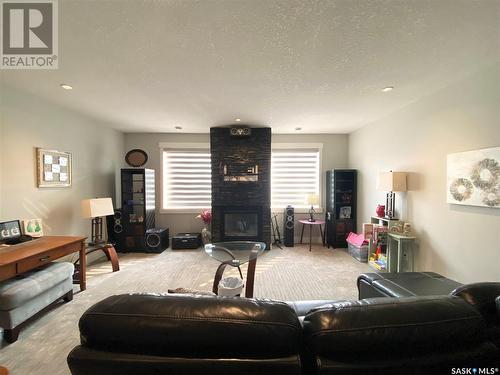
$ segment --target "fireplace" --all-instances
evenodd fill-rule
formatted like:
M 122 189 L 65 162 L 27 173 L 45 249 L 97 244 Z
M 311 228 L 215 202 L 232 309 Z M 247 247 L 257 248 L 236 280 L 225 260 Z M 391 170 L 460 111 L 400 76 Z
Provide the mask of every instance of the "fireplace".
M 259 241 L 262 237 L 262 209 L 259 207 L 249 207 L 225 206 L 220 209 L 222 228 L 222 241 L 246 240 L 253 241 Z
M 226 241 L 258 241 L 266 243 L 266 247 L 270 249 L 271 235 L 270 190 L 271 174 L 271 128 L 261 128 L 213 127 L 210 131 L 211 163 L 212 169 L 212 221 L 211 225 L 213 242 Z M 241 132 L 245 136 L 238 136 Z

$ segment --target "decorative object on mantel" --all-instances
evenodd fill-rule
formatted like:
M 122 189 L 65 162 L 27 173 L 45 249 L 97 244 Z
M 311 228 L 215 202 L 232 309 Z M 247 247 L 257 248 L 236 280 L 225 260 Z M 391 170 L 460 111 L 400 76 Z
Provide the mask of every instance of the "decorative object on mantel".
M 201 219 L 204 225 L 204 227 L 201 232 L 201 236 L 203 244 L 206 244 L 211 242 L 211 233 L 209 229 L 212 218 L 211 211 L 209 210 L 202 210 L 200 214 L 195 217 Z
M 225 182 L 229 181 L 234 182 L 258 182 L 259 169 L 258 165 L 248 165 L 248 162 L 242 161 L 238 161 L 236 162 L 232 162 L 222 165 L 222 171 L 224 178 Z
M 101 244 L 105 242 L 102 238 L 102 216 L 114 215 L 114 211 L 111 198 L 96 198 L 94 199 L 86 199 L 81 202 L 82 214 L 82 218 L 92 218 L 92 227 L 91 242 L 89 242 L 89 246 L 95 246 Z
M 386 217 L 390 219 L 394 219 L 395 209 L 395 196 L 394 192 L 403 192 L 407 190 L 406 177 L 406 172 L 396 172 L 390 171 L 388 172 L 380 172 L 378 177 L 377 186 L 377 190 L 382 191 L 388 192 L 386 196 Z
M 500 208 L 500 147 L 489 148 L 465 152 L 455 153 L 447 155 L 447 203 L 465 205 L 469 205 L 485 207 Z
M 23 219 L 22 221 L 23 229 L 23 233 L 30 236 L 35 238 L 42 237 L 43 235 L 43 227 L 42 220 L 41 218 L 38 218 L 34 219 Z
M 125 162 L 126 160 L 127 164 L 133 167 L 140 167 L 144 166 L 147 162 L 148 161 L 148 157 L 147 153 L 143 150 L 139 149 L 133 149 L 129 151 L 128 151 L 125 157 Z
M 314 217 L 315 213 L 314 206 L 319 204 L 319 198 L 318 194 L 308 194 L 306 198 L 306 203 L 312 207 L 309 210 L 309 214 L 310 216 L 309 221 L 311 222 L 315 222 L 315 218 Z M 350 211 L 349 213 L 349 218 L 350 216 Z
M 70 152 L 62 152 L 54 150 L 48 150 L 40 148 L 36 148 L 37 160 L 37 185 L 39 188 L 52 187 L 70 187 L 72 182 L 72 157 Z
M 376 212 L 376 213 L 378 217 L 382 217 L 382 219 L 385 215 L 385 205 L 377 205 Z

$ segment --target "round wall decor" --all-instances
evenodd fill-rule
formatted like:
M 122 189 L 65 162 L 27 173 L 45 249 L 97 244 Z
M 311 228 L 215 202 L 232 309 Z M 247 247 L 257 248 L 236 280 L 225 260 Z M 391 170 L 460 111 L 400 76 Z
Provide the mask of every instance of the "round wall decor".
M 127 164 L 133 167 L 141 167 L 146 164 L 147 160 L 148 162 L 148 157 L 147 153 L 143 150 L 139 149 L 133 149 L 126 153 L 125 160 Z

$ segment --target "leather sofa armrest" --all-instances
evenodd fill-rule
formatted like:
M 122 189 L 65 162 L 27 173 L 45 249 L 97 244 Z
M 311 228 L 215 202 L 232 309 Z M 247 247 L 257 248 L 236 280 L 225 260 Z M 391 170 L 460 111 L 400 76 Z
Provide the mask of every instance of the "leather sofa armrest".
M 499 295 L 496 299 L 496 304 L 497 314 L 500 318 L 500 297 Z
M 496 298 L 500 295 L 500 282 L 482 282 L 478 283 L 466 284 L 457 288 L 450 293 L 450 295 L 459 297 L 461 298 L 473 306 L 481 313 L 488 324 L 498 324 L 498 302 L 495 302 Z

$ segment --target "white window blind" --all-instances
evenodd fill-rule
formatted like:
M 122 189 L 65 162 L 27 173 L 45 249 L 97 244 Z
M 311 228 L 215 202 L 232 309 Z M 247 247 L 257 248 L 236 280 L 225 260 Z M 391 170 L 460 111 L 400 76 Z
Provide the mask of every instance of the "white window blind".
M 320 153 L 318 149 L 277 149 L 272 151 L 271 194 L 271 206 L 274 208 L 280 208 L 285 207 L 290 204 L 296 208 L 305 208 L 309 207 L 306 203 L 306 196 L 310 194 L 320 194 Z
M 163 209 L 174 209 L 207 208 L 211 208 L 211 174 L 210 153 L 208 149 L 182 150 L 163 150 L 163 194 L 162 205 Z

